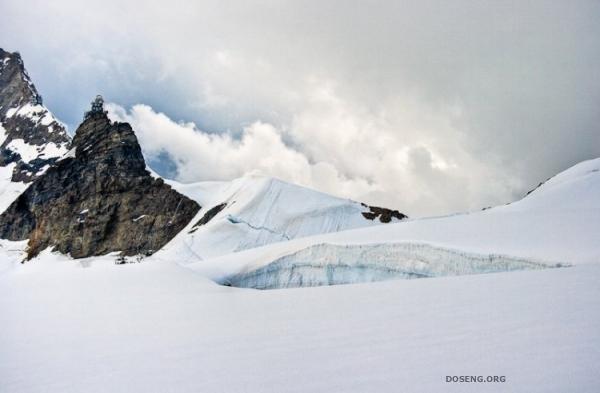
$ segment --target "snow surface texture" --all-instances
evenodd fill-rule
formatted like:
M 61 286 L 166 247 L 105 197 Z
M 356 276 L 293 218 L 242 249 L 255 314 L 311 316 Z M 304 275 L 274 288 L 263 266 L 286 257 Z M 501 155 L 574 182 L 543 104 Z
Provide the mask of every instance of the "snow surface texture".
M 17 164 L 16 163 L 12 163 L 6 166 L 0 166 L 0 211 L 4 211 L 28 186 L 28 184 L 21 182 L 15 182 L 11 181 L 13 171 Z
M 12 163 L 5 166 L 0 166 L 0 211 L 4 211 L 28 186 L 23 182 L 12 182 L 11 179 L 16 163 Z M 6 140 L 6 131 L 0 121 L 0 145 Z
M 290 255 L 282 257 L 263 267 L 246 272 L 242 272 L 226 278 L 222 283 L 230 286 L 263 289 L 272 289 L 316 286 L 379 281 L 394 279 L 406 279 L 502 272 L 564 266 L 562 264 L 548 265 L 527 260 L 499 255 L 479 255 L 422 244 L 410 243 L 385 243 L 370 245 L 341 245 L 321 244 L 309 247 Z
M 28 118 L 35 123 L 39 123 L 43 125 L 47 126 L 53 123 L 59 123 L 58 121 L 47 108 L 40 104 L 35 104 L 28 103 L 16 108 L 12 108 L 7 111 L 6 116 L 8 118 L 15 116 Z
M 0 275 L 0 392 L 92 392 L 274 392 L 428 392 L 584 392 L 595 393 L 600 383 L 600 312 L 600 264 L 557 269 L 412 280 L 398 280 L 365 284 L 267 291 L 222 287 L 176 264 L 149 261 L 116 266 L 110 257 L 73 261 L 65 257 L 46 253 L 39 259 Z M 506 383 L 445 383 L 446 375 L 505 375 Z

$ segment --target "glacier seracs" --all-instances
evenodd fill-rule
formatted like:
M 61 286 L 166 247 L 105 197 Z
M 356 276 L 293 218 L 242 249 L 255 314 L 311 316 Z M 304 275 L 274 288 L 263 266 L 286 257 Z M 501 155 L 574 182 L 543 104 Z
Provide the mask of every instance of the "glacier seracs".
M 304 287 L 345 284 L 380 281 L 392 279 L 408 279 L 488 273 L 503 272 L 518 270 L 528 270 L 567 266 L 565 263 L 549 263 L 497 254 L 479 254 L 435 246 L 423 243 L 392 243 L 352 245 L 317 244 L 277 259 L 261 267 L 250 269 L 220 279 L 222 284 L 231 286 L 261 289 L 270 289 Z

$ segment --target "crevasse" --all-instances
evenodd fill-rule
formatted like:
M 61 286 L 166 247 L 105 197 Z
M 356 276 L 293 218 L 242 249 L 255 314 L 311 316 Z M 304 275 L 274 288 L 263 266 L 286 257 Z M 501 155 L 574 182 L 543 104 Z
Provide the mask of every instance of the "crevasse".
M 220 282 L 225 285 L 248 288 L 267 289 L 306 287 L 380 281 L 394 279 L 408 279 L 526 270 L 568 266 L 563 263 L 544 263 L 527 259 L 493 254 L 476 254 L 420 243 L 388 243 L 384 244 L 348 245 L 318 244 L 279 258 L 266 265 L 225 277 Z

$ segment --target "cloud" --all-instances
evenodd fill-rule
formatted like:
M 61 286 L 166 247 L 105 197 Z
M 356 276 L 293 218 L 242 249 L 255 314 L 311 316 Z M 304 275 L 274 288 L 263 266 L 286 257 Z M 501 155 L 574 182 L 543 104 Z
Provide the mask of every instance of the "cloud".
M 480 207 L 514 200 L 541 181 L 579 161 L 599 155 L 600 49 L 600 5 L 597 1 L 409 2 L 335 0 L 327 1 L 201 1 L 145 2 L 109 0 L 94 2 L 32 0 L 27 7 L 11 0 L 0 3 L 0 13 L 5 17 L 0 28 L 6 50 L 20 50 L 48 106 L 74 129 L 96 92 L 128 109 L 126 116 L 143 118 L 137 103 L 148 104 L 144 122 L 152 118 L 182 138 L 177 142 L 165 136 L 151 149 L 169 151 L 180 179 L 228 178 L 256 168 L 327 191 L 392 206 L 412 214 L 435 214 Z M 268 145 L 277 165 L 265 157 L 252 157 L 258 142 Z M 187 137 L 209 148 L 191 153 L 184 143 Z M 216 157 L 216 151 L 229 155 L 228 159 Z M 150 152 L 152 142 L 144 142 Z
M 481 200 L 491 200 L 500 204 L 510 191 L 509 181 L 480 162 L 475 162 L 461 147 L 461 143 L 448 143 L 445 138 L 435 139 L 442 129 L 445 135 L 460 134 L 460 130 L 451 129 L 447 117 L 431 118 L 430 111 L 407 110 L 399 124 L 397 115 L 389 118 L 384 113 L 374 116 L 341 100 L 326 82 L 320 87 L 316 86 L 309 105 L 295 115 L 289 128 L 279 128 L 272 124 L 258 121 L 246 126 L 238 136 L 230 132 L 210 133 L 201 130 L 192 122 L 177 122 L 145 105 L 137 104 L 128 110 L 115 104 L 108 105 L 111 118 L 118 121 L 129 122 L 136 131 L 145 155 L 150 162 L 166 155 L 175 163 L 177 180 L 184 182 L 207 180 L 227 180 L 255 171 L 340 196 L 375 204 L 399 208 L 413 215 L 436 214 L 446 212 L 450 209 L 464 210 L 477 208 Z M 487 181 L 486 188 L 471 187 Z M 446 116 L 458 116 L 454 110 Z M 399 127 L 404 133 L 395 132 Z
M 282 132 L 271 124 L 256 122 L 245 127 L 240 137 L 234 137 L 228 133 L 209 133 L 201 131 L 192 123 L 175 122 L 162 113 L 158 113 L 146 105 L 134 105 L 129 111 L 115 104 L 107 105 L 111 119 L 130 123 L 135 130 L 146 158 L 151 160 L 166 154 L 176 165 L 175 178 L 183 182 L 190 182 L 204 180 L 226 180 L 241 176 L 250 172 L 259 172 L 265 175 L 274 176 L 296 183 L 321 189 L 336 190 L 336 194 L 352 196 L 354 192 L 368 191 L 371 187 L 365 180 L 344 178 L 329 162 L 310 162 L 305 154 L 287 145 L 283 140 Z

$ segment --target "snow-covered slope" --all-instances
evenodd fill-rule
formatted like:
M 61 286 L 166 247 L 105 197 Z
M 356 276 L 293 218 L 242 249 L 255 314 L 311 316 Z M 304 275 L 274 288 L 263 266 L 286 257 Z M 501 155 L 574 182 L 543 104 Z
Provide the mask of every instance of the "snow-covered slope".
M 366 228 L 304 238 L 193 264 L 189 267 L 220 281 L 247 284 L 251 282 L 269 282 L 268 288 L 319 284 L 370 281 L 376 278 L 389 278 L 400 277 L 441 276 L 440 269 L 447 275 L 497 271 L 493 262 L 499 257 L 510 261 L 515 259 L 538 265 L 547 266 L 600 263 L 600 158 L 581 163 L 552 178 L 519 202 L 474 213 L 408 221 L 391 225 Z M 345 279 L 340 280 L 326 273 L 345 269 L 355 265 L 354 274 L 344 275 Z M 388 275 L 373 275 L 373 270 L 367 267 L 375 265 L 390 270 L 391 263 L 395 270 Z M 473 269 L 468 267 L 472 258 L 487 260 L 489 264 Z M 457 265 L 454 269 L 442 268 L 449 263 Z M 516 265 L 512 263 L 504 270 L 512 270 Z M 346 251 L 356 245 L 353 252 Z
M 1 242 L 0 247 L 13 255 L 0 266 L 0 391 L 15 392 L 198 392 L 507 392 L 595 392 L 600 383 L 597 367 L 600 362 L 600 233 L 599 229 L 600 159 L 579 164 L 545 183 L 522 201 L 477 213 L 383 225 L 280 242 L 182 266 L 180 243 L 170 242 L 170 248 L 139 263 L 114 265 L 115 255 L 75 260 L 47 251 L 23 266 L 17 261 L 24 244 Z M 488 260 L 511 267 L 539 263 L 568 262 L 572 267 L 549 269 L 283 290 L 258 291 L 220 286 L 209 280 L 261 269 L 277 259 L 294 262 L 312 252 L 311 260 L 325 261 L 331 253 L 331 264 L 351 266 L 362 254 L 395 268 L 394 257 L 405 255 L 438 268 L 474 268 L 478 273 Z M 213 204 L 208 195 L 231 186 L 223 183 L 208 183 L 189 187 L 188 192 Z M 462 376 L 496 379 L 502 382 L 447 383 L 446 378 Z M 350 278 L 357 281 L 355 269 Z
M 219 286 L 175 263 L 147 260 L 139 264 L 113 265 L 113 257 L 76 260 L 46 253 L 38 259 L 0 275 L 0 391 L 21 393 L 138 392 L 228 392 L 292 393 L 299 392 L 425 392 L 594 393 L 600 384 L 600 328 L 600 264 L 530 271 L 283 290 L 259 291 Z M 503 377 L 504 383 L 446 383 L 446 376 Z
M 600 206 L 599 198 L 600 194 L 600 157 L 582 162 L 562 172 L 542 183 L 537 188 L 533 190 L 524 198 L 516 203 L 496 209 L 502 209 L 503 211 L 546 210 L 564 210 L 573 209 L 578 211 L 589 210 L 597 210 Z
M 362 215 L 369 212 L 369 207 L 357 202 L 332 196 L 273 178 L 259 175 L 248 175 L 230 182 L 204 182 L 185 185 L 174 182 L 169 182 L 175 189 L 200 203 L 203 207 L 198 214 L 178 237 L 166 246 L 169 255 L 180 262 L 191 262 L 274 243 L 313 235 L 382 224 L 378 218 L 371 220 Z M 392 222 L 399 222 L 398 218 L 392 216 Z
M 23 191 L 27 188 L 28 184 L 24 182 L 18 182 L 12 181 L 13 172 L 17 164 L 16 163 L 12 163 L 5 166 L 0 166 L 0 212 L 4 211 Z M 1 124 L 0 125 L 0 133 L 4 132 L 3 131 Z

